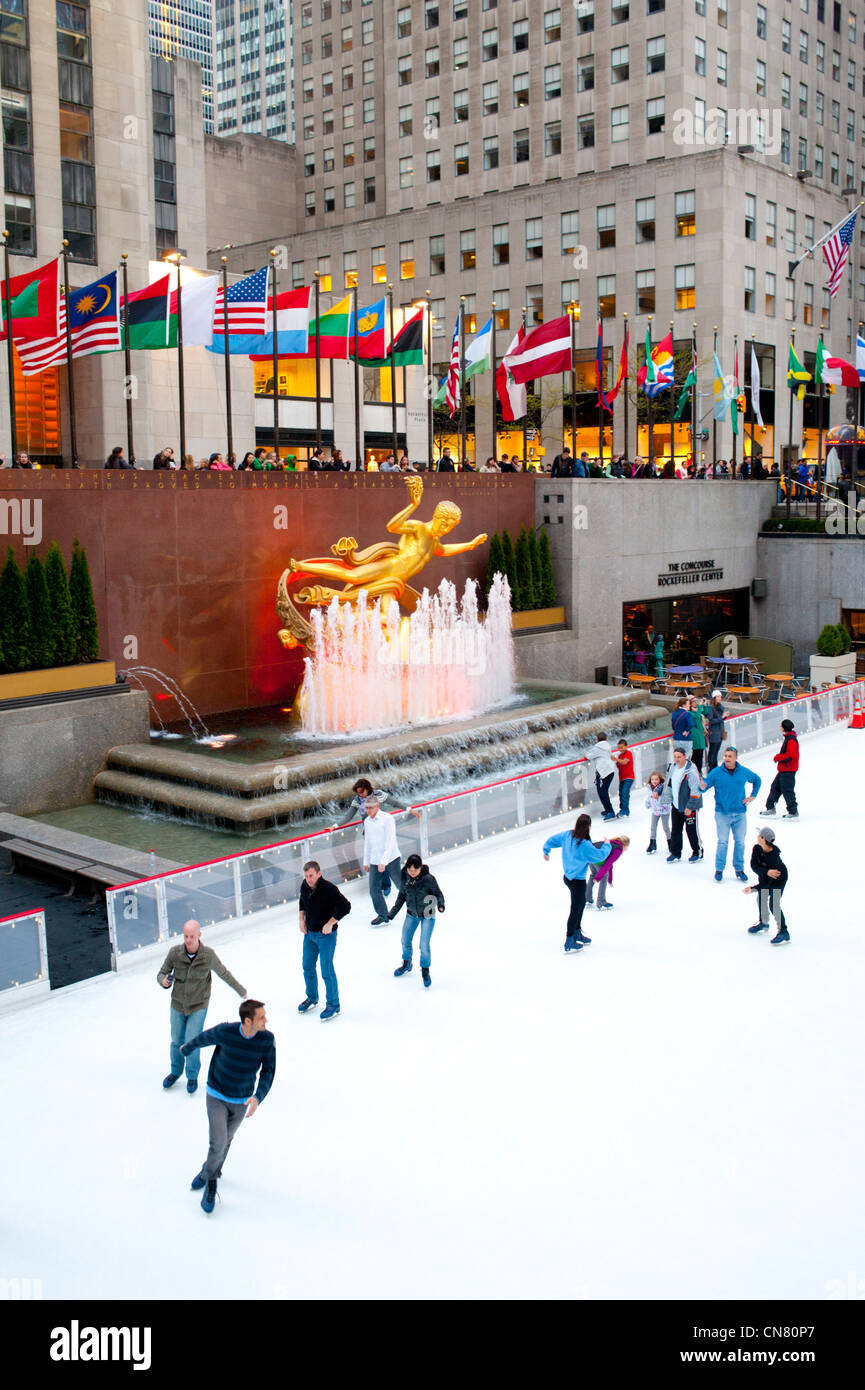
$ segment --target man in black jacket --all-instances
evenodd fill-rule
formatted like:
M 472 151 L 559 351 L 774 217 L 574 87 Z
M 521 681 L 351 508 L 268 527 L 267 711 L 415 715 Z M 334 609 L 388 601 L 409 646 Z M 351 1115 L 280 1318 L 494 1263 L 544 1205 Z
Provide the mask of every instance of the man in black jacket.
M 443 452 L 438 462 L 438 472 L 455 472 L 456 469 L 448 447 L 446 447 Z
M 570 450 L 568 446 L 564 446 L 561 453 L 555 456 L 553 460 L 550 477 L 574 477 L 574 462 Z
M 407 859 L 401 873 L 401 887 L 396 901 L 387 918 L 392 921 L 405 903 L 407 911 L 402 930 L 402 965 L 393 972 L 397 978 L 412 970 L 412 943 L 415 931 L 420 925 L 420 960 L 423 983 L 426 988 L 431 986 L 430 969 L 430 941 L 435 922 L 436 908 L 443 913 L 445 909 L 444 897 L 435 878 L 417 854 L 412 854 Z
M 298 1013 L 306 1013 L 318 1003 L 318 979 L 316 965 L 319 961 L 326 992 L 326 1006 L 321 1015 L 321 1021 L 328 1021 L 340 1013 L 337 979 L 333 963 L 338 922 L 351 911 L 351 905 L 335 884 L 324 879 L 317 861 L 308 861 L 304 866 L 304 881 L 300 894 L 300 930 L 303 936 L 302 965 L 307 995 L 298 1008 Z
M 758 893 L 759 909 L 759 921 L 748 929 L 750 934 L 758 934 L 769 929 L 768 917 L 771 911 L 779 930 L 771 942 L 772 945 L 789 943 L 790 938 L 780 900 L 788 879 L 788 871 L 782 860 L 776 843 L 774 829 L 765 827 L 758 832 L 757 841 L 753 849 L 750 862 L 752 871 L 757 875 L 758 884 L 744 889 L 744 893 Z

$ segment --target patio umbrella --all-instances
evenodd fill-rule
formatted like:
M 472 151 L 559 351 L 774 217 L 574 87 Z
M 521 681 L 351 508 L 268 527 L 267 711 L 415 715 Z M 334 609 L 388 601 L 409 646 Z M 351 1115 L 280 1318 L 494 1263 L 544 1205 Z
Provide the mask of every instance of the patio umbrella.
M 826 484 L 833 485 L 838 483 L 840 476 L 840 461 L 838 453 L 835 447 L 831 447 L 828 452 L 825 463 L 824 478 Z

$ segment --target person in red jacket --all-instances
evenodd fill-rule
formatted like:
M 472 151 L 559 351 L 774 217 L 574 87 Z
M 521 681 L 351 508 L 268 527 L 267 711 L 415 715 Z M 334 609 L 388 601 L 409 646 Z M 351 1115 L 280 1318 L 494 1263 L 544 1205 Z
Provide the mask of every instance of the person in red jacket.
M 799 764 L 799 745 L 793 722 L 789 719 L 783 719 L 781 723 L 783 738 L 782 747 L 774 757 L 777 768 L 776 774 L 771 784 L 764 813 L 770 816 L 775 814 L 775 807 L 782 794 L 786 805 L 786 818 L 798 818 L 798 809 L 795 791 L 795 779 Z
M 615 750 L 610 753 L 618 771 L 620 808 L 618 816 L 626 819 L 629 815 L 630 793 L 635 776 L 633 754 L 629 751 L 626 740 L 620 739 Z

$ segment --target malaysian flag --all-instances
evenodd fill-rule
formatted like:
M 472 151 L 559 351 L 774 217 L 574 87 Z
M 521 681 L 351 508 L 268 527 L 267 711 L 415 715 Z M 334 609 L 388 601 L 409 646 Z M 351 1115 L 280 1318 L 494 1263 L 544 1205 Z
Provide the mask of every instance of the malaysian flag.
M 120 350 L 122 344 L 116 270 L 100 280 L 80 289 L 70 291 L 70 328 L 71 354 L 73 358 Z M 15 343 L 24 376 L 36 375 L 48 368 L 67 363 L 66 319 L 66 299 L 60 303 L 58 335 L 37 339 L 16 339 Z
M 839 228 L 837 228 L 823 245 L 823 253 L 829 268 L 830 275 L 825 287 L 833 299 L 836 295 L 849 257 L 856 219 L 856 210 Z
M 460 333 L 462 309 L 459 310 L 453 337 L 451 354 L 448 373 L 446 381 L 446 392 L 445 397 L 451 419 L 453 417 L 461 399 L 460 364 Z
M 249 334 L 261 336 L 267 332 L 268 284 L 269 267 L 265 267 L 229 287 L 225 297 L 227 312 L 229 334 Z M 214 335 L 224 336 L 225 326 L 223 288 L 217 290 L 213 327 Z

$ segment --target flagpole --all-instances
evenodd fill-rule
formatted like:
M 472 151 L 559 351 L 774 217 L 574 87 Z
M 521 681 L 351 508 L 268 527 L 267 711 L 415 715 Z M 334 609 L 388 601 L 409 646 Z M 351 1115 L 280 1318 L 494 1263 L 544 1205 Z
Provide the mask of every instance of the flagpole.
M 851 459 L 851 487 L 855 494 L 857 489 L 858 473 L 858 428 L 865 423 L 865 392 L 861 378 L 857 394 L 857 409 L 856 434 Z M 859 333 L 862 334 L 865 329 L 865 323 L 859 321 Z M 839 497 L 841 492 L 840 479 L 839 480 Z
M 361 407 L 359 394 L 360 388 L 359 379 L 358 338 L 358 316 L 357 287 L 352 288 L 352 318 L 350 323 L 354 328 L 354 404 L 355 426 L 355 471 L 364 471 L 364 461 L 361 457 L 361 422 L 360 415 Z
M 576 462 L 576 319 L 575 306 L 573 302 L 569 307 L 569 311 L 571 331 L 571 389 L 572 399 L 571 444 L 572 462 Z
M 598 416 L 599 438 L 599 465 L 603 470 L 603 407 L 602 403 L 605 386 L 603 351 L 603 330 L 600 304 L 598 305 L 599 346 L 600 356 L 600 362 L 598 370 L 599 377 L 598 384 Z
M 754 434 L 755 414 L 753 400 L 753 395 L 754 385 L 752 372 L 750 397 L 752 398 L 750 403 L 751 407 L 750 434 L 751 443 L 750 458 L 749 477 L 753 478 L 754 456 Z M 752 336 L 752 359 L 756 360 L 755 340 Z M 759 390 L 757 400 L 759 406 Z
M 629 375 L 629 361 L 626 349 L 625 354 L 624 399 L 624 456 L 625 462 L 628 462 L 629 434 L 628 411 Z M 628 340 L 628 314 L 624 313 L 624 335 L 626 344 Z
M 522 425 L 522 456 L 523 472 L 527 471 L 527 427 L 528 403 L 527 401 L 526 410 L 523 416 Z M 522 312 L 522 327 L 524 336 L 526 329 L 526 321 L 527 307 L 523 305 Z M 528 393 L 528 382 L 526 384 Z
M 181 273 L 181 255 L 179 250 L 176 254 L 177 282 L 177 333 L 178 371 L 180 444 L 181 468 L 186 469 L 186 437 L 183 335 Z
M 821 485 L 823 450 L 823 409 L 824 385 L 822 370 L 819 384 L 818 401 L 818 454 L 816 478 L 816 518 L 819 523 L 821 512 L 820 497 Z M 819 340 L 821 347 L 823 346 L 823 333 L 821 329 Z
M 813 254 L 841 228 L 850 218 L 858 213 L 865 205 L 865 200 L 861 200 L 852 212 L 848 211 L 842 219 L 833 227 L 825 233 L 823 237 L 802 254 L 797 260 L 788 262 L 788 278 L 793 279 L 796 270 L 801 263 L 809 257 L 813 258 Z
M 496 359 L 496 327 L 495 316 L 496 302 L 491 301 L 491 319 L 490 340 L 491 362 L 492 442 L 491 452 L 495 461 L 498 455 L 497 440 L 497 402 L 496 379 L 497 364 Z M 476 456 L 475 461 L 476 467 L 478 462 L 477 453 L 477 419 L 476 422 Z
M 465 296 L 460 296 L 460 303 L 460 423 L 461 445 L 461 458 L 460 469 L 466 460 L 466 389 L 467 385 L 465 375 Z
M 397 427 L 397 414 L 396 397 L 397 393 L 395 360 L 394 356 L 393 285 L 389 282 L 387 290 L 389 322 L 390 344 L 389 350 L 391 385 L 391 411 L 393 464 L 398 466 Z
M 715 477 L 715 469 L 718 464 L 718 421 L 715 417 L 715 410 L 712 406 L 712 477 Z M 713 340 L 713 353 L 715 357 L 712 362 L 712 371 L 719 370 L 715 366 L 715 360 L 718 355 L 718 324 L 712 324 L 712 331 L 715 336 Z M 716 399 L 713 395 L 711 399 Z
M 647 453 L 649 472 L 649 477 L 654 464 L 653 429 L 653 404 L 652 397 L 646 392 L 647 406 L 648 444 Z M 652 347 L 652 316 L 648 315 L 648 322 L 649 348 L 651 355 Z M 649 364 L 647 361 L 647 373 Z
M 672 381 L 670 387 L 669 403 L 668 407 L 670 418 L 670 438 L 671 462 L 673 466 L 673 475 L 675 479 L 675 439 L 673 395 L 675 390 L 675 363 L 673 334 L 674 328 L 674 321 L 670 320 L 669 324 L 671 344 L 671 361 Z
M 426 309 L 427 383 L 427 446 L 428 452 L 427 471 L 432 470 L 434 446 L 433 415 L 433 401 L 434 393 L 432 388 L 435 384 L 433 371 L 432 340 L 431 288 L 428 288 L 425 295 Z
M 131 386 L 131 359 L 128 296 L 128 280 L 127 253 L 123 252 L 121 256 L 122 277 L 124 305 L 124 339 L 126 415 L 127 435 L 127 448 L 128 462 L 133 465 L 135 461 L 133 435 L 133 422 Z
M 17 455 L 17 435 L 14 367 L 14 352 L 12 330 L 10 271 L 10 263 L 8 243 L 9 231 L 4 229 L 3 234 L 5 280 L 4 285 L 4 298 L 6 327 L 9 405 L 10 415 L 10 438 L 12 459 L 13 465 Z
M 695 480 L 697 475 L 698 463 L 697 418 L 697 397 L 698 393 L 697 382 L 698 369 L 697 356 L 697 323 L 695 320 L 692 325 L 692 363 L 695 379 L 692 389 L 691 407 L 692 463 Z
M 321 366 L 320 343 L 320 327 L 319 323 L 320 311 L 320 296 L 319 273 L 316 269 L 314 278 L 315 321 L 316 325 L 315 344 L 315 384 L 316 406 L 316 450 L 321 450 Z
M 227 452 L 225 462 L 231 466 L 233 449 L 232 411 L 228 313 L 227 304 L 228 289 L 227 272 L 227 257 L 221 257 L 222 271 L 224 362 L 226 399 L 227 433 Z
M 75 407 L 74 374 L 72 350 L 70 295 L 68 257 L 68 240 L 64 240 L 62 253 L 64 272 L 65 324 L 65 332 L 67 355 L 67 375 L 70 419 L 70 438 L 72 461 L 72 468 L 78 468 L 76 424 L 75 419 Z
M 791 510 L 790 485 L 793 430 L 793 386 L 788 382 L 790 390 L 788 436 L 788 450 L 785 471 L 786 517 L 790 518 Z M 795 328 L 791 328 L 791 344 L 795 349 Z
M 273 446 L 277 461 L 279 461 L 279 406 L 278 371 L 277 314 L 277 303 L 278 281 L 276 262 L 277 251 L 272 248 L 269 253 L 270 257 L 272 308 L 271 326 L 272 338 L 273 403 Z
M 734 420 L 738 426 L 738 393 L 737 368 L 738 334 L 734 334 L 734 386 L 733 409 L 735 416 L 731 416 L 731 425 Z M 735 474 L 737 462 L 737 429 L 734 428 L 732 434 L 732 452 L 730 477 L 735 479 Z

